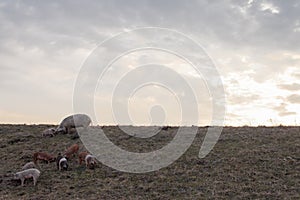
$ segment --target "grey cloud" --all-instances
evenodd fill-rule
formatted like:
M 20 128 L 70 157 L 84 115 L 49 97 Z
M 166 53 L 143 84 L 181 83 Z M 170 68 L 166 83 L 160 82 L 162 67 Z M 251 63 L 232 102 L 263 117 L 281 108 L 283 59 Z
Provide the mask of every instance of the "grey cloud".
M 136 26 L 160 26 L 179 29 L 183 31 L 187 31 L 195 35 L 199 35 L 209 37 L 216 37 L 219 42 L 228 42 L 232 45 L 236 44 L 249 45 L 256 47 L 271 43 L 275 47 L 281 46 L 294 47 L 300 46 L 294 44 L 299 42 L 296 35 L 291 33 L 291 23 L 286 23 L 296 20 L 299 15 L 292 2 L 288 3 L 274 2 L 280 9 L 280 15 L 269 15 L 265 12 L 261 11 L 259 2 L 254 1 L 253 6 L 249 8 L 244 8 L 248 5 L 246 1 L 227 1 L 223 2 L 203 1 L 190 1 L 187 3 L 183 1 L 168 1 L 103 1 L 99 2 L 91 1 L 87 1 L 83 5 L 81 1 L 47 2 L 18 2 L 18 4 L 10 3 L 5 7 L 4 16 L 7 16 L 5 21 L 10 21 L 26 30 L 27 27 L 36 26 L 41 29 L 57 34 L 77 37 L 98 39 L 99 36 L 96 30 L 104 31 L 107 29 L 116 31 Z M 247 9 L 246 14 L 240 11 L 242 8 Z M 284 36 L 286 40 L 281 40 Z
M 227 1 L 223 2 L 203 1 L 190 1 L 187 3 L 183 1 L 167 1 L 103 1 L 99 2 L 91 1 L 85 2 L 84 5 L 79 1 L 66 1 L 62 2 L 52 1 L 47 3 L 31 1 L 14 3 L 10 2 L 2 8 L 1 25 L 6 31 L 1 32 L 3 40 L 6 38 L 18 38 L 20 43 L 27 47 L 31 45 L 37 45 L 42 49 L 49 48 L 51 53 L 60 48 L 75 48 L 84 44 L 88 41 L 93 43 L 97 43 L 112 34 L 121 31 L 125 28 L 131 28 L 143 26 L 158 26 L 172 28 L 189 34 L 201 42 L 214 41 L 232 49 L 248 48 L 250 47 L 255 49 L 267 46 L 274 48 L 299 48 L 299 34 L 291 32 L 291 21 L 295 21 L 299 16 L 297 9 L 293 7 L 293 3 L 282 3 L 278 0 L 273 3 L 280 8 L 280 14 L 276 15 L 269 15 L 261 11 L 259 2 L 254 1 L 253 6 L 247 8 L 247 1 Z M 245 13 L 241 13 L 241 9 L 246 9 Z M 55 40 L 55 45 L 49 45 Z
M 248 35 L 247 40 L 248 38 L 250 45 L 253 41 L 256 48 L 267 44 L 268 48 L 293 49 L 298 49 L 299 45 L 299 33 L 293 32 L 294 23 L 298 20 L 299 16 L 298 8 L 293 6 L 298 1 L 290 1 L 289 3 L 281 1 L 254 1 L 253 6 L 249 9 L 249 13 L 248 18 L 252 19 L 257 25 L 255 31 Z M 263 2 L 268 2 L 279 8 L 280 12 L 279 14 L 272 14 L 261 11 L 259 7 L 261 3 L 265 3 Z

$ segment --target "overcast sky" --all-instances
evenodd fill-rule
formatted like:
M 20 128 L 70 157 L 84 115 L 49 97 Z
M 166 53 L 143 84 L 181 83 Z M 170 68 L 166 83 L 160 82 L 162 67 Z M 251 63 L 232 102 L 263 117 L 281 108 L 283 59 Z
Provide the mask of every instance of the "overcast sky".
M 187 1 L 161 0 L 147 1 L 135 1 L 0 1 L 0 90 L 1 94 L 0 115 L 0 123 L 58 123 L 64 117 L 74 112 L 73 105 L 73 92 L 77 77 L 89 55 L 105 40 L 119 33 L 145 27 L 160 27 L 180 32 L 201 45 L 216 67 L 222 79 L 226 101 L 225 125 L 257 125 L 300 124 L 300 4 L 298 0 L 281 1 L 261 0 L 212 1 L 196 0 Z M 185 112 L 197 110 L 199 114 L 198 124 L 210 124 L 212 109 L 211 91 L 209 91 L 203 78 L 196 73 L 188 63 L 167 52 L 151 50 L 143 50 L 124 55 L 113 64 L 98 84 L 94 96 L 96 116 L 99 124 L 128 123 L 118 111 L 119 106 L 127 106 L 133 124 L 180 124 L 182 120 L 181 114 L 180 97 L 185 95 L 186 85 L 181 83 L 186 79 L 194 87 L 198 108 L 188 107 Z M 133 87 L 122 87 L 130 82 L 137 83 L 137 78 L 157 79 L 162 72 L 171 74 L 158 80 L 166 79 L 172 88 L 151 84 Z M 192 114 L 185 119 L 184 124 L 192 123 L 195 115 Z M 159 64 L 166 67 L 159 71 L 151 63 Z M 121 45 L 131 46 L 131 41 L 125 41 Z M 119 93 L 112 95 L 116 86 L 119 87 Z M 197 53 L 191 49 L 185 53 L 192 55 Z M 116 52 L 121 48 L 117 45 L 112 48 Z M 138 35 L 142 42 L 147 36 Z M 131 76 L 123 76 L 132 70 Z M 134 90 L 127 94 L 123 90 Z

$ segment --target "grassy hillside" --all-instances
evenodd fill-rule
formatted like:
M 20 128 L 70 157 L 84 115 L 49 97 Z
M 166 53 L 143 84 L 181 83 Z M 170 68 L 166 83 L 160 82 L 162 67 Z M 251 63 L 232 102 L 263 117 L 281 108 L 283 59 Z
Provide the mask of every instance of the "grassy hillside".
M 20 181 L 10 180 L 9 175 L 20 170 L 25 163 L 32 160 L 32 154 L 36 151 L 45 151 L 56 155 L 75 143 L 80 144 L 80 151 L 84 150 L 84 147 L 79 139 L 75 139 L 70 135 L 60 135 L 50 138 L 43 138 L 40 133 L 51 125 L 0 125 L 0 199 L 129 199 L 204 199 L 211 198 L 226 199 L 235 197 L 239 199 L 252 198 L 300 199 L 300 127 L 243 127 L 239 128 L 231 127 L 224 128 L 221 137 L 212 152 L 202 160 L 197 157 L 201 143 L 205 135 L 207 128 L 199 128 L 199 132 L 191 147 L 183 156 L 171 165 L 158 171 L 142 174 L 135 174 L 120 172 L 99 163 L 98 167 L 93 170 L 87 170 L 84 165 L 79 166 L 77 158 L 70 159 L 70 170 L 61 172 L 57 171 L 55 163 L 40 163 L 41 174 L 36 187 L 33 187 L 33 180 L 25 180 L 25 187 L 20 187 Z M 161 131 L 158 135 L 148 140 L 138 139 L 123 134 L 119 127 L 105 127 L 105 132 L 113 142 L 123 148 L 131 151 L 142 152 L 160 148 L 170 141 L 176 133 L 176 128 Z

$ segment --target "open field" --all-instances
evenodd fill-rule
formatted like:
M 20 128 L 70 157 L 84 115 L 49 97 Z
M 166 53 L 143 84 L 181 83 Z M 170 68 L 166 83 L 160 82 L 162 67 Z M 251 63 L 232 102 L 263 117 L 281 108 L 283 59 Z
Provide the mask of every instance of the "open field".
M 208 127 L 201 127 L 192 145 L 182 157 L 169 166 L 158 171 L 142 174 L 135 174 L 120 172 L 99 163 L 98 167 L 94 170 L 87 170 L 84 165 L 79 166 L 77 158 L 70 159 L 70 171 L 57 172 L 55 163 L 41 163 L 41 175 L 36 187 L 34 189 L 32 180 L 25 181 L 25 187 L 20 187 L 20 181 L 9 180 L 9 175 L 18 171 L 27 162 L 32 160 L 32 154 L 36 151 L 45 151 L 55 154 L 62 152 L 69 146 L 75 143 L 80 144 L 80 151 L 84 149 L 81 140 L 72 138 L 72 135 L 60 135 L 50 138 L 43 138 L 40 133 L 51 125 L 0 125 L 0 199 L 116 199 L 230 199 L 234 198 L 239 199 L 300 199 L 300 127 L 225 127 L 217 144 L 207 157 L 203 159 L 198 158 L 199 149 Z M 105 133 L 114 143 L 125 149 L 138 152 L 145 152 L 160 148 L 170 141 L 176 133 L 177 128 L 173 127 L 162 131 L 157 135 L 149 139 L 138 139 L 130 136 L 124 135 L 118 127 L 104 127 Z

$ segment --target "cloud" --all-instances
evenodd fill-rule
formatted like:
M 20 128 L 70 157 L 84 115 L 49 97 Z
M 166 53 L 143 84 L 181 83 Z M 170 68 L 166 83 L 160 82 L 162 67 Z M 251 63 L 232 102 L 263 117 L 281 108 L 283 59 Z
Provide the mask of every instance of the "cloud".
M 292 84 L 279 84 L 278 87 L 282 89 L 293 91 L 295 91 L 300 90 L 300 84 L 294 83 Z
M 299 96 L 285 93 L 299 90 L 299 84 L 294 81 L 281 81 L 278 76 L 284 76 L 283 80 L 289 80 L 292 76 L 296 79 L 300 77 L 299 67 L 300 63 L 299 54 L 300 47 L 299 16 L 299 4 L 297 0 L 288 1 L 222 1 L 182 1 L 178 0 L 154 1 L 88 1 L 84 3 L 76 1 L 53 1 L 49 2 L 23 1 L 5 1 L 0 4 L 0 75 L 1 109 L 7 113 L 11 112 L 16 116 L 33 116 L 33 119 L 60 118 L 65 113 L 72 112 L 72 97 L 75 80 L 82 64 L 92 50 L 102 41 L 122 31 L 140 27 L 161 27 L 174 29 L 187 35 L 203 46 L 205 50 L 215 63 L 222 76 L 228 97 L 228 105 L 231 119 L 238 116 L 255 118 L 255 113 L 244 115 L 235 111 L 239 110 L 251 113 L 253 109 L 259 107 L 263 110 L 270 109 L 282 101 L 276 97 L 287 98 L 289 104 L 299 103 Z M 149 63 L 154 55 L 159 63 L 170 58 L 166 56 L 147 54 L 140 54 L 123 61 L 124 68 L 112 68 L 105 90 L 109 92 L 124 70 L 133 69 L 137 65 Z M 183 67 L 180 73 L 197 86 L 197 81 L 192 78 L 193 71 L 186 71 Z M 156 74 L 160 79 L 165 78 L 175 86 L 182 89 L 182 85 L 173 77 L 162 77 Z M 273 108 L 283 115 L 288 115 L 289 110 Z M 186 48 L 187 53 L 194 56 L 199 54 L 192 49 Z M 109 50 L 117 53 L 120 44 L 116 44 Z M 170 67 L 179 68 L 180 63 L 168 62 Z M 209 108 L 209 100 L 200 104 L 202 108 Z M 291 69 L 296 69 L 293 74 L 284 74 Z M 173 42 L 177 42 L 176 38 L 166 38 Z M 26 104 L 26 108 L 20 104 L 21 99 Z M 140 77 L 152 75 L 140 73 Z M 122 45 L 131 45 L 126 40 Z M 16 117 L 17 121 L 27 117 Z M 198 94 L 204 90 L 201 85 Z M 206 94 L 198 98 L 207 98 Z M 275 114 L 270 111 L 270 115 Z
M 294 74 L 293 75 L 293 76 L 300 79 L 300 73 L 296 73 Z
M 296 104 L 300 104 L 300 95 L 296 94 L 293 94 L 289 96 L 288 95 L 287 100 L 291 103 Z
M 267 11 L 273 14 L 279 14 L 280 12 L 279 8 L 273 5 L 272 3 L 268 2 L 263 2 L 259 5 L 261 6 L 261 10 L 263 11 Z
M 285 116 L 294 115 L 298 114 L 296 112 L 288 111 L 287 106 L 289 105 L 285 103 L 281 103 L 279 106 L 275 106 L 273 109 L 277 111 L 279 116 L 283 117 Z
M 255 102 L 255 101 L 260 99 L 260 96 L 256 94 L 250 94 L 246 95 L 243 95 L 245 96 L 239 95 L 231 95 L 227 98 L 228 102 L 229 103 L 234 105 L 238 104 L 241 105 L 245 105 L 250 104 Z

